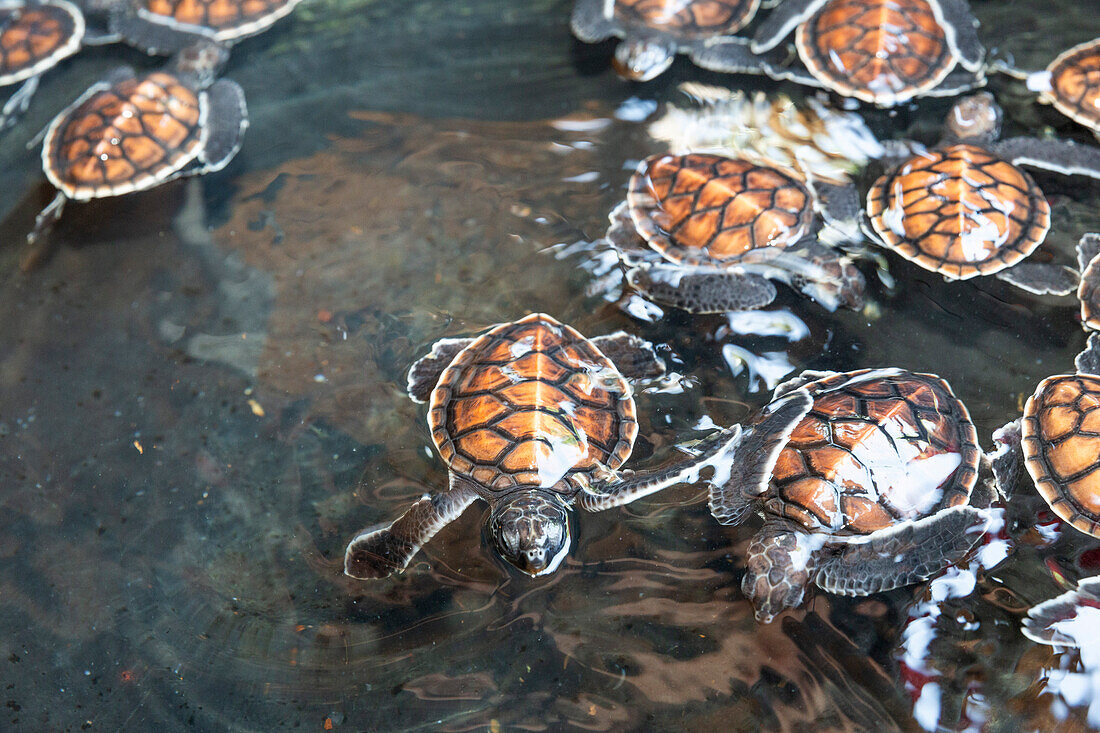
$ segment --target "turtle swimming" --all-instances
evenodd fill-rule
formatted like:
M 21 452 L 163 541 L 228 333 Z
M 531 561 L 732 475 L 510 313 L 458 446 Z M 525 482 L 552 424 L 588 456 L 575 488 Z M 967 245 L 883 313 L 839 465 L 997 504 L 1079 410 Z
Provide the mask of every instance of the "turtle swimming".
M 80 49 L 85 37 L 86 23 L 81 10 L 68 0 L 0 0 L 0 87 L 21 84 L 0 110 L 0 130 L 12 125 L 20 113 L 26 110 L 38 86 L 39 77 L 58 63 Z
M 294 9 L 301 0 L 99 0 L 108 7 L 110 29 L 131 44 L 152 54 L 171 54 L 199 40 L 212 41 L 224 46 L 229 46 L 243 39 L 263 32 Z
M 862 308 L 863 276 L 844 253 L 818 242 L 815 208 L 819 203 L 806 185 L 792 173 L 743 160 L 711 154 L 655 155 L 642 161 L 630 179 L 627 199 L 611 213 L 607 241 L 617 250 L 625 268 L 627 282 L 657 302 L 671 305 L 696 314 L 760 308 L 773 301 L 777 292 L 771 280 L 785 282 L 832 311 L 841 306 Z M 841 194 L 822 207 L 826 220 L 855 219 L 860 210 L 854 188 L 818 185 Z
M 346 546 L 345 574 L 360 579 L 384 577 L 404 569 L 421 546 L 480 497 L 490 505 L 485 529 L 496 550 L 508 562 L 531 577 L 553 573 L 571 546 L 570 516 L 573 505 L 592 512 L 624 504 L 689 479 L 700 469 L 723 454 L 736 437 L 736 430 L 714 442 L 714 449 L 650 473 L 619 470 L 630 454 L 639 428 L 630 381 L 660 377 L 665 369 L 650 343 L 622 332 L 589 339 L 546 314 L 536 313 L 514 322 L 497 325 L 477 338 L 443 339 L 409 369 L 408 391 L 413 400 L 429 404 L 428 421 L 435 447 L 448 466 L 449 484 L 446 490 L 423 496 L 395 521 L 385 526 L 363 530 Z
M 961 558 L 979 539 L 985 513 L 970 504 L 983 456 L 966 407 L 954 395 L 946 381 L 934 375 L 889 368 L 840 373 L 807 371 L 776 388 L 772 401 L 755 420 L 744 426 L 734 452 L 728 482 L 712 485 L 710 504 L 714 517 L 725 526 L 741 524 L 755 508 L 764 511 L 764 525 L 749 545 L 742 590 L 755 606 L 757 619 L 769 623 L 782 609 L 800 606 L 810 583 L 841 595 L 864 595 L 896 588 L 928 578 Z
M 635 81 L 648 81 L 663 73 L 671 64 L 677 53 L 684 53 L 691 57 L 705 46 L 708 39 L 734 33 L 752 21 L 760 5 L 760 0 L 577 0 L 571 22 L 573 33 L 583 42 L 596 43 L 614 36 L 622 39 L 616 49 L 613 64 L 617 72 L 624 78 Z
M 1100 37 L 1070 48 L 1055 58 L 1042 73 L 1027 75 L 1028 87 L 1041 92 L 1040 101 L 1053 105 L 1058 111 L 1089 129 L 1100 139 Z

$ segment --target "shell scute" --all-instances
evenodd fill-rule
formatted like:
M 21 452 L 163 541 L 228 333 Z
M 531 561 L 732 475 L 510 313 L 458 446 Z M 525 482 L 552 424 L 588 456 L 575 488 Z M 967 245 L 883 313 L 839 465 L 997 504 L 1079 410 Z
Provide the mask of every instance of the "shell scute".
M 299 0 L 144 0 L 144 8 L 149 13 L 181 24 L 206 28 L 218 32 L 215 40 L 229 40 L 258 32 L 291 11 Z
M 751 20 L 759 5 L 759 0 L 696 0 L 686 3 L 681 0 L 616 0 L 614 12 L 616 19 L 625 26 L 643 27 L 661 31 L 677 37 L 687 39 L 732 33 L 743 27 Z
M 42 72 L 63 58 L 77 51 L 84 31 L 83 20 L 71 6 L 45 3 L 39 5 L 27 5 L 7 4 L 0 8 L 0 84 L 13 84 Z
M 1059 111 L 1079 123 L 1100 133 L 1100 38 L 1073 47 L 1057 57 L 1048 67 L 1050 75 L 1050 91 L 1043 93 L 1043 99 L 1053 104 Z

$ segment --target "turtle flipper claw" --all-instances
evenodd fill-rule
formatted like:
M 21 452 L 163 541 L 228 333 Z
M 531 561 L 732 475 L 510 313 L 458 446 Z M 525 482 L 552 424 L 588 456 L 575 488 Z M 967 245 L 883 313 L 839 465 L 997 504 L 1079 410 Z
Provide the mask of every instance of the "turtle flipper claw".
M 419 403 L 427 403 L 433 390 L 436 386 L 442 373 L 460 351 L 473 342 L 473 338 L 445 338 L 439 340 L 434 344 L 430 353 L 423 357 L 413 364 L 408 373 L 407 392 L 412 400 Z

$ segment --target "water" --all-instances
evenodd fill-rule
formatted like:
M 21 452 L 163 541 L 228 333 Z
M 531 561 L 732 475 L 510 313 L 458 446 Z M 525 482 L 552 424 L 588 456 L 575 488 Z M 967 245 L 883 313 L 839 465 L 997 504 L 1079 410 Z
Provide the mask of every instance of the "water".
M 672 313 L 652 323 L 630 317 L 614 302 L 618 289 L 592 249 L 635 161 L 655 150 L 627 99 L 666 101 L 686 78 L 734 85 L 744 79 L 702 73 L 683 60 L 648 86 L 622 84 L 606 68 L 611 45 L 584 47 L 568 35 L 568 1 L 496 2 L 308 2 L 270 32 L 239 45 L 225 73 L 246 88 L 253 121 L 240 157 L 222 173 L 138 195 L 70 207 L 57 231 L 54 258 L 30 276 L 17 271 L 21 239 L 50 195 L 26 142 L 60 106 L 120 62 L 152 67 L 143 55 L 117 47 L 90 49 L 48 75 L 25 121 L 0 142 L 6 184 L 0 190 L 0 385 L 0 661 L 4 725 L 19 730 L 357 730 L 724 729 L 757 730 L 1085 729 L 1092 692 L 1079 656 L 1033 643 L 1018 631 L 1025 610 L 1096 570 L 1098 542 L 1060 526 L 1030 492 L 1011 502 L 1003 531 L 969 567 L 926 585 L 855 600 L 816 594 L 805 608 L 760 627 L 739 590 L 743 551 L 758 525 L 724 530 L 711 519 L 699 488 L 677 488 L 619 510 L 578 516 L 576 548 L 554 577 L 529 580 L 505 568 L 482 539 L 482 504 L 442 531 L 401 577 L 373 583 L 351 581 L 340 572 L 344 545 L 359 528 L 395 517 L 412 498 L 446 482 L 420 408 L 403 396 L 404 370 L 434 342 L 542 309 L 592 337 L 624 328 L 667 346 L 691 388 L 637 395 L 642 433 L 631 463 L 638 465 L 707 424 L 740 421 L 767 400 L 767 385 L 792 370 L 896 366 L 943 375 L 969 407 L 985 444 L 1044 376 L 1069 370 L 1084 341 L 1071 300 L 1026 296 L 994 280 L 949 284 L 891 256 L 896 291 L 873 285 L 876 317 L 847 312 L 831 316 L 784 289 L 762 336 L 744 335 L 744 323 Z M 1000 56 L 1036 69 L 1062 48 L 1100 34 L 1089 2 L 974 1 Z M 1100 229 L 1100 184 L 1035 173 L 1053 205 L 1054 229 L 1045 247 L 1067 263 L 1079 234 Z M 1016 81 L 993 81 L 1014 133 L 1046 127 L 1086 143 L 1087 134 L 1030 98 Z M 879 135 L 919 135 L 931 142 L 948 101 L 924 100 L 891 114 L 872 110 L 868 119 Z M 769 81 L 746 79 L 749 88 L 776 89 Z

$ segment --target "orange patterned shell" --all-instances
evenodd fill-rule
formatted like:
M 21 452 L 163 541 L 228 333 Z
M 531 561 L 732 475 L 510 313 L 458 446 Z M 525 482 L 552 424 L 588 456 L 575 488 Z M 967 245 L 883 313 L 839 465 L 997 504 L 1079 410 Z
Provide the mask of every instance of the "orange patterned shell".
M 72 109 L 59 115 L 48 129 L 43 150 L 43 167 L 50 181 L 71 199 L 80 200 L 116 195 L 154 187 L 197 157 L 203 143 L 202 123 L 205 118 L 205 94 L 197 94 L 169 73 L 155 72 L 143 77 L 129 79 L 96 92 Z
M 587 484 L 588 475 L 602 466 L 612 470 L 622 465 L 631 452 L 638 428 L 630 387 L 611 361 L 577 331 L 543 314 L 533 314 L 518 321 L 497 326 L 462 350 L 444 371 L 430 397 L 429 426 L 440 454 L 454 472 L 472 478 L 489 489 L 503 491 L 519 486 L 536 486 L 571 493 Z
M 813 215 L 811 196 L 803 184 L 787 173 L 741 160 L 708 154 L 666 155 L 653 156 L 643 161 L 630 180 L 627 200 L 633 222 L 639 234 L 656 250 L 675 263 L 720 265 L 739 261 L 748 251 L 769 247 L 783 248 L 794 244 L 810 232 Z
M 1027 173 L 979 146 L 957 144 L 918 155 L 877 180 L 868 193 L 867 210 L 872 226 L 884 243 L 906 258 L 949 279 L 963 279 L 995 273 L 1024 259 L 1041 244 L 1050 226 L 1050 208 L 1041 190 Z
M 1059 517 L 1084 533 L 1100 537 L 1100 376 L 1077 374 L 1050 377 L 1043 381 L 1026 403 L 1022 428 L 1022 442 L 1026 467 L 1041 495 Z
M 142 0 L 144 10 L 151 14 L 185 25 L 202 27 L 215 31 L 214 40 L 220 41 L 231 40 L 260 32 L 290 12 L 300 0 Z
M 1059 55 L 1048 67 L 1051 90 L 1042 94 L 1042 100 L 1052 104 L 1061 112 L 1072 119 L 1100 134 L 1100 38 L 1076 46 Z
M 946 507 L 966 504 L 976 481 L 981 454 L 975 428 L 964 405 L 953 394 L 949 385 L 938 376 L 897 370 L 864 370 L 827 376 L 805 386 L 815 399 L 811 410 L 796 427 L 774 467 L 764 509 L 797 522 L 809 530 L 821 530 L 846 534 L 867 534 L 902 521 L 918 519 Z
M 956 59 L 931 5 L 925 0 L 829 0 L 814 16 L 797 27 L 796 44 L 801 59 L 815 78 L 837 93 L 873 103 L 890 106 L 904 101 L 936 87 L 954 67 Z
M 740 29 L 749 23 L 759 8 L 760 0 L 616 0 L 614 10 L 615 18 L 626 27 L 643 27 L 658 30 L 683 38 L 697 38 L 732 33 Z
M 85 27 L 83 18 L 78 9 L 67 2 L 33 5 L 5 2 L 0 4 L 0 85 L 14 84 L 43 72 L 79 49 Z

